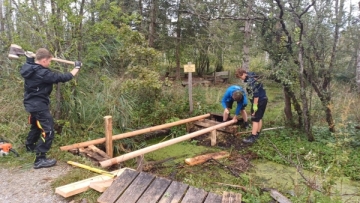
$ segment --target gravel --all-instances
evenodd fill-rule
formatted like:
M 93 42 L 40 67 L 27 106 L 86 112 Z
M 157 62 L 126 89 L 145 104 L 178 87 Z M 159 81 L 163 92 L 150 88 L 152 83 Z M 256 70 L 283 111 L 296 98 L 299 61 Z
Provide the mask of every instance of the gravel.
M 57 165 L 51 168 L 33 169 L 32 164 L 27 168 L 15 168 L 8 169 L 0 167 L 0 202 L 3 203 L 50 203 L 68 203 L 61 195 L 55 194 L 55 190 L 51 188 L 51 182 L 60 176 L 64 175 L 70 171 L 71 167 L 66 164 L 62 163 L 57 163 Z

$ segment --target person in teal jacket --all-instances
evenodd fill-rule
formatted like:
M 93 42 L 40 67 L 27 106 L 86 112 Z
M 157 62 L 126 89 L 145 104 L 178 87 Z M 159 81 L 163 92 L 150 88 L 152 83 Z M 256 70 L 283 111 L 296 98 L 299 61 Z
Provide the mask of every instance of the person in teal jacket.
M 246 94 L 244 90 L 241 86 L 235 85 L 231 85 L 233 86 L 228 87 L 221 101 L 222 107 L 224 108 L 223 117 L 223 121 L 227 121 L 234 102 L 235 100 L 237 103 L 237 107 L 235 111 L 235 116 L 232 118 L 237 121 L 237 118 L 241 112 L 241 114 L 243 119 L 246 127 L 247 123 L 247 114 L 245 110 L 245 108 L 247 105 L 247 98 Z

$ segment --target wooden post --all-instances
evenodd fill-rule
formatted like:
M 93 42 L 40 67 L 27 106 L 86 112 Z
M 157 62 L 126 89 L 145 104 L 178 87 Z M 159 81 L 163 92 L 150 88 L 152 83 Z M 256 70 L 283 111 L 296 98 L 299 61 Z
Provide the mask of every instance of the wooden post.
M 105 123 L 105 136 L 106 152 L 108 156 L 112 158 L 113 157 L 113 153 L 112 130 L 112 116 L 106 116 L 104 117 Z
M 212 132 L 211 130 L 210 138 L 211 142 L 211 146 L 215 146 L 216 144 L 216 142 L 217 130 L 213 130 Z
M 144 161 L 144 154 L 141 155 L 137 157 L 136 156 L 137 162 L 137 170 L 138 172 L 142 172 L 144 164 L 143 165 Z
M 190 115 L 193 111 L 193 107 L 192 92 L 192 72 L 195 72 L 195 65 L 190 63 L 189 61 L 187 65 L 184 65 L 184 73 L 188 73 L 188 85 L 189 99 L 190 113 L 189 111 Z
M 192 92 L 192 72 L 189 72 L 188 79 L 189 95 L 189 100 L 190 112 L 189 111 L 190 115 L 193 111 L 193 107 Z M 188 65 L 191 65 L 191 62 L 188 62 Z
M 202 115 L 177 121 L 170 123 L 160 125 L 147 128 L 121 134 L 115 135 L 111 138 L 114 140 L 122 139 L 145 133 L 148 133 L 154 131 L 172 127 L 190 122 L 199 120 L 204 119 L 211 116 L 209 115 L 211 114 L 206 114 Z M 103 143 L 105 142 L 105 138 L 100 138 L 98 139 L 84 142 L 80 143 L 77 143 L 70 145 L 60 147 L 61 151 L 65 151 L 77 148 L 86 147 L 90 145 L 94 145 Z
M 154 145 L 135 151 L 126 154 L 110 159 L 100 162 L 101 167 L 107 167 L 136 157 L 140 155 L 146 154 L 146 153 L 154 151 L 158 149 L 166 147 L 179 142 L 187 140 L 192 138 L 212 131 L 222 127 L 230 125 L 236 123 L 235 120 L 229 120 L 231 121 L 224 122 L 214 126 L 194 132 L 183 136 L 179 137 L 163 142 Z

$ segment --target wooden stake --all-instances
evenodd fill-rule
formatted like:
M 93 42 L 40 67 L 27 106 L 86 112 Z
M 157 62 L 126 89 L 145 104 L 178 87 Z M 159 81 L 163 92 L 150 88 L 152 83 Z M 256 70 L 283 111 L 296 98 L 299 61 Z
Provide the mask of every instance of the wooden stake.
M 112 158 L 113 156 L 113 150 L 112 133 L 112 116 L 106 116 L 104 117 L 105 123 L 105 135 L 106 151 L 107 155 Z
M 166 147 L 179 142 L 184 141 L 203 134 L 210 132 L 219 128 L 233 124 L 236 121 L 232 120 L 211 127 L 194 132 L 183 136 L 179 137 L 160 143 L 151 146 L 132 152 L 110 159 L 100 162 L 101 166 L 103 167 L 107 167 L 136 157 L 143 154 L 154 151 L 158 149 Z
M 174 122 L 166 124 L 156 126 L 143 129 L 125 133 L 112 136 L 112 140 L 114 140 L 123 139 L 129 137 L 154 131 L 179 125 L 194 121 L 200 120 L 205 118 L 210 117 L 210 114 L 206 114 L 202 115 Z M 102 144 L 106 141 L 105 138 L 100 138 L 98 139 L 80 143 L 76 143 L 71 145 L 59 147 L 62 151 L 66 151 L 72 149 L 83 147 L 86 147 L 90 145 Z
M 213 130 L 215 131 L 211 131 L 210 138 L 211 142 L 211 146 L 215 146 L 216 144 L 216 142 L 217 130 Z

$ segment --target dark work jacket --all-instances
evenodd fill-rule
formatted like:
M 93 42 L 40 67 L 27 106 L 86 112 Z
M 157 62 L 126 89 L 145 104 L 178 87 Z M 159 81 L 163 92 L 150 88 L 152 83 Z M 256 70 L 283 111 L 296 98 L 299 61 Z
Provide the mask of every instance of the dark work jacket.
M 24 84 L 24 98 L 23 102 L 27 112 L 35 112 L 49 109 L 50 100 L 49 97 L 51 93 L 53 88 L 53 84 L 60 82 L 66 82 L 72 79 L 73 75 L 70 72 L 62 74 L 63 73 L 56 73 L 47 68 L 28 60 L 22 67 L 20 71 L 21 75 L 25 79 Z
M 251 72 L 247 72 L 248 75 L 244 82 L 248 83 L 246 89 L 251 102 L 252 104 L 254 99 L 254 98 L 258 97 L 260 102 L 261 101 L 267 99 L 266 91 L 265 90 L 262 83 L 259 80 L 258 82 L 258 77 L 255 73 Z

